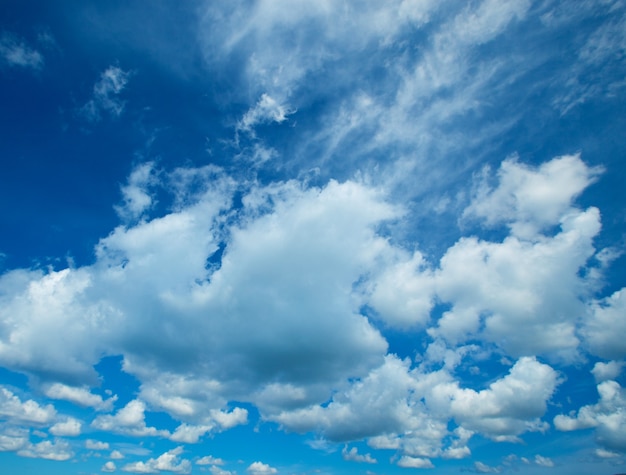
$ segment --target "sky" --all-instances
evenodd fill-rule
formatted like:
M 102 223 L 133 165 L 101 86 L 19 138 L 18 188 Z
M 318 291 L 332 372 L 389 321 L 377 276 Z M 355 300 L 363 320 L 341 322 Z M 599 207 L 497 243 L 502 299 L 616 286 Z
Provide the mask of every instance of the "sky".
M 252 475 L 461 473 L 614 474 L 626 472 L 626 7 L 624 0 L 387 0 L 71 1 L 2 0 L 0 8 L 0 472 L 50 475 L 122 473 Z

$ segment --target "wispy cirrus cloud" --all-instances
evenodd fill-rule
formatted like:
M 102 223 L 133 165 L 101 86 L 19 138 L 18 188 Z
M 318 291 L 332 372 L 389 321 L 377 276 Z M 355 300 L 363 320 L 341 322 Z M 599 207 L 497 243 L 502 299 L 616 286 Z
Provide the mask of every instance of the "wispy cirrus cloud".
M 44 57 L 40 52 L 26 44 L 24 40 L 8 32 L 3 32 L 0 36 L 0 57 L 4 63 L 12 67 L 19 67 L 36 70 L 41 70 L 44 65 Z
M 119 97 L 130 79 L 131 73 L 123 70 L 117 66 L 110 66 L 102 72 L 100 78 L 93 87 L 93 93 L 92 98 L 85 103 L 82 107 L 78 109 L 78 114 L 90 122 L 97 122 L 101 120 L 104 113 L 114 118 L 118 117 L 123 113 L 125 106 L 125 101 Z

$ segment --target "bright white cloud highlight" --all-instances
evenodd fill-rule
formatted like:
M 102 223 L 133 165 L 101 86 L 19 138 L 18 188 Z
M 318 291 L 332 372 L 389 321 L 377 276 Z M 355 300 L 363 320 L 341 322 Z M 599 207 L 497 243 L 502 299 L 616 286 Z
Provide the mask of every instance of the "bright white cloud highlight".
M 164 453 L 155 459 L 150 459 L 145 462 L 137 462 L 128 464 L 121 468 L 123 471 L 135 473 L 158 473 L 161 471 L 165 471 L 182 474 L 187 474 L 191 472 L 191 463 L 189 460 L 181 458 L 180 456 L 183 452 L 183 447 L 181 446 Z
M 585 322 L 582 331 L 591 352 L 603 358 L 620 360 L 626 357 L 626 339 L 622 336 L 626 334 L 626 320 L 623 315 L 626 315 L 626 289 L 621 289 L 605 299 L 592 303 L 590 310 L 591 315 Z
M 597 404 L 583 406 L 575 413 L 568 415 L 559 415 L 554 418 L 554 424 L 557 429 L 563 431 L 570 431 L 591 428 L 595 428 L 596 440 L 605 449 L 621 452 L 626 452 L 626 391 L 615 381 L 609 381 L 600 382 L 597 387 L 600 398 Z
M 270 475 L 278 473 L 277 469 L 259 461 L 256 461 L 250 464 L 246 470 L 250 475 Z
M 117 395 L 104 401 L 101 396 L 91 393 L 88 387 L 74 387 L 59 383 L 54 383 L 54 384 L 47 386 L 44 390 L 45 395 L 50 398 L 69 401 L 84 407 L 91 407 L 97 410 L 104 411 L 111 410 L 113 404 L 117 399 Z
M 77 436 L 81 434 L 82 422 L 72 417 L 68 417 L 65 421 L 59 422 L 50 427 L 49 432 L 56 436 Z
M 68 443 L 60 439 L 53 442 L 48 440 L 43 441 L 36 444 L 28 444 L 28 446 L 18 451 L 17 454 L 24 457 L 35 458 L 39 458 L 58 461 L 63 461 L 68 460 L 74 455 Z
M 145 419 L 145 414 L 146 406 L 144 402 L 136 399 L 130 402 L 116 413 L 112 415 L 100 415 L 90 424 L 93 428 L 101 430 L 114 432 L 141 437 L 146 436 L 167 436 L 169 432 L 162 430 L 157 430 L 156 428 L 146 426 Z
M 427 469 L 434 468 L 434 466 L 430 460 L 425 458 L 407 456 L 403 456 L 398 460 L 397 465 L 404 468 Z
M 343 459 L 347 461 L 351 461 L 361 463 L 374 464 L 378 462 L 369 453 L 363 454 L 359 454 L 357 447 L 352 447 L 349 451 L 346 445 L 342 450 L 342 455 Z
M 39 425 L 44 425 L 53 421 L 56 415 L 56 411 L 52 405 L 42 406 L 31 399 L 22 402 L 19 397 L 9 390 L 4 387 L 0 387 L 0 414 L 9 421 L 13 421 L 19 423 L 23 423 Z

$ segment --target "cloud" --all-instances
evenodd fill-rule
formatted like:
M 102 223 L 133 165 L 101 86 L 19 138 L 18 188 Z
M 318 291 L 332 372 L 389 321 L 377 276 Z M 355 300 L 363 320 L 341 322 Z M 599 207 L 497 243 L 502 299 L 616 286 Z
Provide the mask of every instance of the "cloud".
M 212 466 L 208 469 L 212 475 L 233 475 L 237 472 L 233 472 L 226 470 L 219 468 L 221 467 L 216 466 Z
M 150 218 L 138 204 L 135 220 L 117 227 L 97 244 L 94 264 L 56 271 L 15 270 L 0 276 L 0 362 L 9 369 L 36 375 L 49 395 L 98 409 L 110 403 L 88 389 L 99 384 L 93 368 L 103 355 L 123 355 L 123 370 L 139 379 L 137 398 L 113 414 L 99 414 L 90 425 L 93 429 L 137 437 L 160 436 L 181 443 L 197 443 L 205 434 L 247 423 L 248 412 L 231 401 L 254 404 L 264 420 L 280 423 L 287 431 L 310 432 L 336 443 L 365 439 L 371 447 L 397 450 L 400 456 L 455 459 L 470 456 L 468 441 L 476 433 L 497 441 L 518 441 L 523 434 L 548 428 L 542 417 L 561 379 L 554 368 L 527 354 L 541 354 L 555 361 L 575 362 L 590 335 L 581 324 L 597 281 L 586 266 L 597 252 L 592 242 L 601 227 L 596 208 L 578 209 L 573 202 L 597 173 L 576 156 L 566 156 L 534 168 L 507 160 L 491 185 L 475 193 L 466 216 L 506 225 L 511 234 L 488 241 L 475 236 L 463 237 L 446 250 L 439 262 L 431 262 L 418 250 L 407 251 L 384 233 L 407 212 L 402 206 L 390 204 L 390 196 L 366 180 L 329 181 L 325 186 L 307 187 L 296 181 L 238 184 L 215 166 L 153 173 L 152 165 L 138 167 L 127 183 L 149 187 L 172 204 L 162 216 Z M 478 354 L 480 342 L 489 344 L 481 358 L 494 351 L 516 360 L 508 372 L 476 391 L 454 373 L 464 358 Z M 376 324 L 424 329 L 431 340 L 419 364 L 387 353 L 388 345 Z M 523 198 L 546 179 L 578 182 L 561 193 L 542 193 L 545 210 L 534 195 L 531 204 Z M 179 424 L 173 432 L 146 425 L 147 409 L 167 412 Z M 497 193 L 519 197 L 495 211 L 489 203 Z M 516 235 L 512 223 L 532 223 L 533 234 Z M 126 466 L 135 470 L 154 470 L 146 461 Z M 440 314 L 434 311 L 435 302 L 449 308 Z M 393 308 L 397 299 L 407 302 Z
M 356 447 L 352 447 L 349 451 L 345 445 L 342 450 L 342 458 L 347 461 L 352 461 L 360 463 L 364 463 L 373 464 L 377 463 L 377 460 L 372 457 L 369 453 L 363 455 L 358 453 L 358 449 Z
M 202 457 L 195 462 L 198 465 L 222 465 L 225 463 L 224 462 L 221 458 L 217 458 L 209 455 L 210 456 L 206 456 Z
M 464 428 L 481 433 L 497 440 L 515 440 L 515 436 L 526 431 L 546 430 L 547 426 L 539 422 L 539 418 L 545 413 L 547 405 L 560 381 L 556 372 L 549 366 L 538 362 L 535 358 L 523 357 L 517 361 L 505 377 L 494 382 L 486 389 L 479 391 L 458 388 L 456 384 L 443 384 L 432 389 L 432 403 L 437 406 L 449 404 L 451 414 Z
M 583 406 L 575 413 L 568 415 L 557 415 L 554 419 L 554 426 L 561 431 L 571 431 L 591 428 L 595 428 L 596 441 L 606 450 L 626 453 L 626 433 L 624 429 L 626 425 L 626 395 L 624 390 L 617 381 L 602 381 L 597 387 L 600 398 L 597 404 Z
M 21 449 L 16 453 L 20 456 L 32 458 L 39 458 L 58 461 L 62 461 L 69 460 L 74 455 L 68 443 L 59 439 L 53 442 L 47 440 L 34 444 L 30 444 L 26 447 Z
M 102 411 L 110 411 L 114 403 L 117 399 L 116 395 L 104 401 L 101 396 L 91 393 L 88 387 L 74 387 L 59 383 L 54 383 L 44 388 L 44 392 L 47 397 L 54 399 L 69 401 L 84 407 L 92 407 L 97 410 Z
M 116 413 L 112 415 L 100 415 L 93 420 L 91 426 L 96 429 L 140 437 L 147 436 L 169 436 L 168 432 L 164 430 L 157 430 L 156 428 L 147 426 L 145 422 L 145 414 L 146 406 L 143 401 L 136 399 L 130 402 Z
M 425 458 L 407 456 L 403 456 L 398 460 L 397 465 L 401 467 L 406 468 L 427 469 L 434 468 L 434 466 L 430 460 Z
M 545 467 L 554 467 L 554 462 L 548 457 L 544 457 L 540 455 L 536 455 L 534 459 L 535 463 L 540 466 Z
M 101 470 L 104 472 L 112 472 L 116 471 L 117 468 L 114 462 L 110 461 L 108 461 L 102 466 Z
M 29 444 L 29 431 L 23 428 L 13 427 L 4 425 L 1 429 L 0 436 L 0 452 L 14 452 L 24 448 Z
M 256 125 L 261 124 L 274 122 L 281 123 L 285 121 L 288 115 L 294 113 L 285 106 L 279 103 L 267 93 L 262 95 L 257 104 L 246 112 L 238 124 L 238 129 L 246 132 L 253 133 L 253 129 Z
M 123 203 L 115 208 L 118 215 L 125 221 L 132 221 L 138 219 L 154 205 L 153 197 L 150 192 L 150 187 L 157 183 L 153 162 L 148 162 L 140 165 L 133 170 L 128 179 L 127 184 L 121 187 Z
M 500 473 L 500 468 L 487 465 L 477 460 L 474 464 L 474 470 L 479 473 Z
M 540 354 L 567 360 L 576 359 L 580 342 L 576 329 L 587 311 L 581 301 L 595 285 L 593 279 L 584 280 L 579 275 L 596 252 L 592 241 L 600 230 L 600 211 L 593 207 L 583 211 L 572 206 L 571 202 L 591 180 L 596 172 L 588 167 L 576 156 L 554 158 L 534 171 L 510 161 L 503 162 L 496 191 L 478 192 L 465 214 L 481 215 L 492 224 L 498 222 L 507 223 L 512 232 L 501 242 L 487 242 L 474 237 L 462 238 L 444 254 L 436 275 L 436 291 L 440 301 L 452 303 L 452 307 L 437 323 L 437 327 L 429 330 L 430 336 L 441 336 L 454 343 L 478 336 L 498 344 L 511 355 Z M 541 232 L 549 226 L 561 228 L 556 234 L 546 235 Z M 559 289 L 553 289 L 551 282 L 560 281 Z
M 251 463 L 246 470 L 250 475 L 269 475 L 278 473 L 277 469 L 258 461 Z
M 49 432 L 56 436 L 77 436 L 81 434 L 82 422 L 72 417 L 68 417 L 65 421 L 59 422 L 50 427 Z
M 23 40 L 9 33 L 5 32 L 0 35 L 0 58 L 7 64 L 12 67 L 18 67 L 29 68 L 35 70 L 39 70 L 43 68 L 44 63 L 44 59 L 41 53 L 25 44 Z
M 624 366 L 624 362 L 610 361 L 606 363 L 601 362 L 597 362 L 592 369 L 592 373 L 597 383 L 599 383 L 608 380 L 615 380 L 620 374 Z
M 626 331 L 626 323 L 623 317 L 626 312 L 626 289 L 621 289 L 610 296 L 601 300 L 592 302 L 590 306 L 590 317 L 586 320 L 581 332 L 585 337 L 586 342 L 589 347 L 590 352 L 603 358 L 612 359 L 621 359 L 626 358 L 626 342 L 621 337 Z
M 558 224 L 567 213 L 571 211 L 573 201 L 586 188 L 591 184 L 602 171 L 601 167 L 590 168 L 581 160 L 579 154 L 554 158 L 534 169 L 519 163 L 513 159 L 504 160 L 498 171 L 498 187 L 492 190 L 485 181 L 479 182 L 471 204 L 464 212 L 464 216 L 473 216 L 483 219 L 487 225 L 506 224 L 511 230 L 512 235 L 521 238 L 535 238 L 537 234 Z
M 107 442 L 103 442 L 90 439 L 85 440 L 85 447 L 90 450 L 107 450 L 109 449 L 109 445 Z
M 98 122 L 102 117 L 103 112 L 113 117 L 119 117 L 125 109 L 125 102 L 119 97 L 120 93 L 124 90 L 130 78 L 131 73 L 123 70 L 117 66 L 110 66 L 102 72 L 99 80 L 94 85 L 92 98 L 79 109 L 79 114 L 90 122 Z
M 155 459 L 150 459 L 145 462 L 137 462 L 128 464 L 121 468 L 123 471 L 135 473 L 158 473 L 161 471 L 167 471 L 175 473 L 186 474 L 191 472 L 191 462 L 186 459 L 181 459 L 180 455 L 183 453 L 183 447 L 180 446 L 164 453 Z
M 39 425 L 44 425 L 53 421 L 56 415 L 56 411 L 53 406 L 49 404 L 45 406 L 40 405 L 32 399 L 22 402 L 19 397 L 9 390 L 4 387 L 0 387 L 0 415 L 10 421 L 17 423 L 23 423 Z

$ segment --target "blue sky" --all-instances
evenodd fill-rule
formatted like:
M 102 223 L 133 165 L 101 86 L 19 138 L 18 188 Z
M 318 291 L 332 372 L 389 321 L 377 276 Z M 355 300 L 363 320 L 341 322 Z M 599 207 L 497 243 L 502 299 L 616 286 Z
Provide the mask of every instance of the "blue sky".
M 0 6 L 0 460 L 1 473 L 82 474 L 123 473 L 209 473 L 213 475 L 461 473 L 612 474 L 626 471 L 626 290 L 625 256 L 626 4 L 620 0 L 535 0 L 247 1 L 55 2 L 4 0 Z

